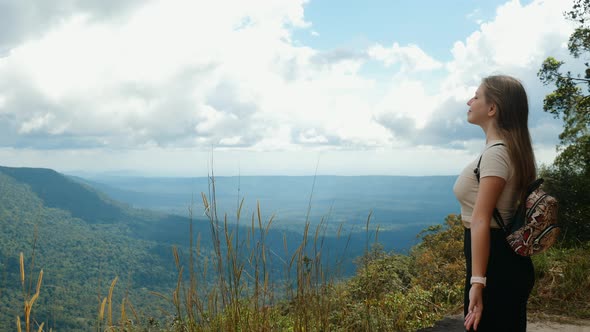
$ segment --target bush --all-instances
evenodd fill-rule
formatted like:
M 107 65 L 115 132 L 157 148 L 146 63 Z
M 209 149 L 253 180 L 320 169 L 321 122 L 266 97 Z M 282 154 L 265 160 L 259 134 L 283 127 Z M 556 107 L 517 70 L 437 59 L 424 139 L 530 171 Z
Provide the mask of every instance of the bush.
M 465 260 L 463 252 L 463 244 L 464 230 L 460 216 L 451 214 L 445 220 L 445 225 L 432 226 L 422 232 L 422 242 L 413 248 L 411 252 L 413 274 L 415 278 L 414 283 L 432 294 L 432 301 L 441 307 L 441 311 L 456 311 L 462 307 L 465 270 Z
M 533 257 L 536 276 L 536 284 L 529 301 L 530 307 L 534 311 L 541 311 L 547 314 L 564 315 L 579 318 L 590 318 L 590 276 L 588 272 L 590 268 L 590 241 L 585 244 L 575 248 L 565 248 L 555 247 L 542 254 Z

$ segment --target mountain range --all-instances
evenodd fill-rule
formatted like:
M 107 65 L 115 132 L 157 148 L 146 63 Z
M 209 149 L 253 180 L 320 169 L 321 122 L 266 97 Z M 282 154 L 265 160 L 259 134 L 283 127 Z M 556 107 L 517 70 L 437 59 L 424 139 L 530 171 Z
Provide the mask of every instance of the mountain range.
M 125 296 L 146 314 L 161 312 L 171 305 L 154 296 L 153 291 L 170 295 L 179 275 L 172 254 L 172 247 L 178 248 L 183 264 L 188 260 L 191 227 L 194 242 L 199 244 L 198 255 L 204 260 L 213 255 L 212 227 L 222 227 L 238 239 L 254 239 L 260 210 L 262 228 L 272 219 L 265 244 L 275 257 L 273 268 L 279 271 L 300 244 L 306 224 L 320 238 L 315 245 L 320 246 L 328 266 L 339 264 L 337 270 L 344 278 L 355 272 L 354 260 L 363 254 L 370 244 L 378 241 L 387 250 L 406 251 L 418 241 L 417 234 L 430 225 L 441 223 L 447 214 L 459 212 L 451 190 L 454 177 L 252 177 L 156 178 L 65 175 L 49 169 L 0 167 L 0 271 L 2 275 L 0 286 L 0 326 L 10 326 L 17 315 L 22 315 L 23 298 L 36 279 L 40 269 L 44 271 L 42 291 L 36 305 L 36 319 L 65 331 L 89 330 L 94 325 L 101 300 L 107 293 L 112 279 L 118 277 L 115 295 L 119 300 Z M 205 193 L 220 217 L 220 224 L 213 224 L 204 213 L 201 192 Z M 26 281 L 20 279 L 19 254 L 23 252 Z M 241 203 L 242 207 L 239 222 L 236 213 Z M 284 274 L 278 273 L 276 279 L 285 278 Z

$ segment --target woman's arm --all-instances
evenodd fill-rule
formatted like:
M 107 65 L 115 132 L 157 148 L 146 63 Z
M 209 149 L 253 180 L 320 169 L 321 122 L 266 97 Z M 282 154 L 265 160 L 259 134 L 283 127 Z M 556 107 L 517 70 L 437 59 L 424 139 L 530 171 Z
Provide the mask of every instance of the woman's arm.
M 472 276 L 485 277 L 488 263 L 490 246 L 490 222 L 499 197 L 503 190 L 506 182 L 503 178 L 495 176 L 482 177 L 479 186 L 478 193 L 471 220 L 471 241 L 472 263 Z M 473 326 L 476 330 L 479 323 L 483 309 L 482 293 L 483 289 L 483 284 L 473 284 L 470 291 L 470 302 L 467 316 L 466 317 L 465 326 L 468 330 Z
M 471 220 L 471 224 L 472 276 L 478 276 L 485 277 L 489 254 L 490 242 L 490 222 L 493 215 L 493 211 L 496 206 L 498 199 L 504 188 L 506 181 L 502 178 L 494 176 L 489 176 L 481 179 L 475 206 Z

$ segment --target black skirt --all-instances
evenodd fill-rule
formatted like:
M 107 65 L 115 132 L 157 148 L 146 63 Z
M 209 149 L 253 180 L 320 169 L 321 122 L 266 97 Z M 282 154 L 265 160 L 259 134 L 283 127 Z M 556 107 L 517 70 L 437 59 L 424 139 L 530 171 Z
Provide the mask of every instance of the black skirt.
M 512 332 L 525 332 L 527 320 L 526 309 L 529 296 L 534 284 L 534 269 L 530 257 L 523 257 L 513 252 L 506 241 L 503 231 L 496 229 L 491 229 L 490 244 L 490 254 L 487 267 L 487 284 L 483 291 L 483 310 L 482 317 L 477 330 L 479 332 L 493 331 Z M 467 272 L 465 282 L 464 305 L 464 315 L 467 315 L 469 303 L 469 296 L 471 272 L 471 234 L 469 229 L 465 229 L 464 244 Z

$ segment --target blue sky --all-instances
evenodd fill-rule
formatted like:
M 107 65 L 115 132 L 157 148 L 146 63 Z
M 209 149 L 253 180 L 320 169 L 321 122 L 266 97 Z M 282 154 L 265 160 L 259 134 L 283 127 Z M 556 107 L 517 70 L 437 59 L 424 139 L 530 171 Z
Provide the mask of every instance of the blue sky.
M 542 111 L 542 98 L 552 88 L 541 85 L 536 75 L 542 61 L 549 55 L 570 61 L 565 45 L 573 27 L 561 14 L 571 7 L 571 1 L 558 0 L 454 1 L 398 1 L 268 0 L 234 1 L 133 0 L 113 2 L 56 0 L 49 5 L 44 2 L 11 0 L 0 3 L 0 164 L 10 166 L 48 167 L 64 172 L 121 172 L 165 176 L 205 176 L 214 164 L 217 175 L 303 175 L 317 173 L 343 175 L 425 175 L 458 174 L 466 163 L 475 158 L 483 145 L 483 132 L 466 123 L 467 102 L 483 76 L 500 73 L 518 77 L 528 90 L 531 109 L 530 127 L 539 164 L 552 162 L 562 123 Z M 583 67 L 572 61 L 572 71 Z
M 450 50 L 455 42 L 464 39 L 479 28 L 479 21 L 487 21 L 494 18 L 496 9 L 507 1 L 491 0 L 411 1 L 396 0 L 346 1 L 326 0 L 312 1 L 304 5 L 306 19 L 312 23 L 311 29 L 299 30 L 294 33 L 294 38 L 303 44 L 322 50 L 345 48 L 363 48 L 375 43 L 389 44 L 393 41 L 403 44 L 418 44 L 425 52 L 445 61 L 451 60 Z M 523 5 L 530 4 L 531 0 L 519 2 Z

